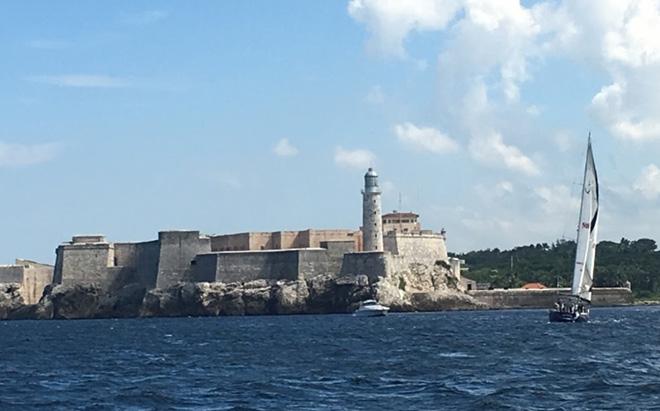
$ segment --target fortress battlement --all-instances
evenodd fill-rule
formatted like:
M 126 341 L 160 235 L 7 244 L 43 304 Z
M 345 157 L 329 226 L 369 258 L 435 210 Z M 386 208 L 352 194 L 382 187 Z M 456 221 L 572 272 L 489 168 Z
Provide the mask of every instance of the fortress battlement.
M 367 274 L 371 279 L 399 270 L 405 270 L 412 264 L 423 264 L 431 267 L 439 261 L 448 262 L 444 233 L 438 234 L 428 230 L 422 230 L 418 215 L 412 212 L 381 214 L 380 197 L 381 193 L 376 172 L 370 168 L 365 177 L 365 186 L 362 191 L 363 225 L 360 229 L 324 229 L 288 230 L 269 232 L 249 232 L 215 235 L 205 235 L 196 230 L 165 230 L 159 232 L 156 239 L 142 242 L 110 242 L 103 234 L 78 234 L 57 247 L 55 267 L 26 263 L 22 265 L 0 266 L 0 281 L 24 283 L 39 266 L 39 281 L 33 282 L 40 291 L 31 293 L 33 301 L 46 284 L 93 285 L 112 291 L 129 284 L 138 284 L 149 290 L 156 288 L 163 289 L 181 282 L 246 282 L 256 280 L 303 280 L 322 275 L 334 277 Z

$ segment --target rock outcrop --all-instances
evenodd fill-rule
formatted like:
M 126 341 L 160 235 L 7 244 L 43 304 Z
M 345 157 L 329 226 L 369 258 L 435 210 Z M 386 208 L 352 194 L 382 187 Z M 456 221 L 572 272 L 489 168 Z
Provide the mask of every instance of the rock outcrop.
M 0 319 L 54 319 L 186 316 L 201 316 L 348 313 L 353 311 L 361 301 L 374 298 L 391 307 L 392 311 L 425 311 L 480 308 L 480 304 L 459 289 L 445 266 L 439 263 L 431 267 L 421 264 L 411 264 L 409 269 L 370 281 L 366 275 L 337 278 L 330 276 L 317 276 L 307 280 L 289 281 L 259 280 L 241 283 L 178 283 L 163 289 L 147 290 L 139 284 L 128 284 L 118 289 L 108 290 L 93 285 L 57 286 L 48 286 L 38 304 L 24 305 L 18 284 L 5 284 L 0 287 Z

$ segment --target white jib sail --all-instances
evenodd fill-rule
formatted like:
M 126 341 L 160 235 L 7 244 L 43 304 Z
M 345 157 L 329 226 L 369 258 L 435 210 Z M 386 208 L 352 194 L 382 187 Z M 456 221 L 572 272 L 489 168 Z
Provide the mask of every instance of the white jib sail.
M 597 239 L 599 208 L 599 192 L 597 175 L 590 141 L 589 139 L 581 200 L 581 206 L 577 238 L 576 256 L 571 294 L 591 302 L 591 291 L 593 283 L 593 273 L 595 262 L 595 255 Z

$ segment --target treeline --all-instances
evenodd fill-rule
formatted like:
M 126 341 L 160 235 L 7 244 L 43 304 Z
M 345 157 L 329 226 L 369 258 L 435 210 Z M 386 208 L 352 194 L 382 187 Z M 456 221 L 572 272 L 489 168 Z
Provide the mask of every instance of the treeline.
M 528 282 L 540 282 L 547 286 L 570 287 L 575 257 L 575 241 L 560 240 L 550 244 L 545 243 L 518 247 L 510 250 L 490 249 L 453 255 L 464 260 L 469 269 L 466 276 L 480 283 L 488 283 L 497 288 L 507 288 L 519 287 Z M 594 281 L 596 287 L 621 286 L 629 281 L 636 296 L 644 298 L 657 295 L 660 284 L 660 253 L 654 240 L 650 239 L 641 239 L 633 241 L 622 238 L 620 242 L 602 241 L 597 245 Z

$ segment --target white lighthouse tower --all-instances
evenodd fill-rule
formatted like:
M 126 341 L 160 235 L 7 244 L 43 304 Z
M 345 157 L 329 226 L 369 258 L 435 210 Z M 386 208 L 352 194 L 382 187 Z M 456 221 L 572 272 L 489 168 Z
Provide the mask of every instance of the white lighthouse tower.
M 370 167 L 365 175 L 365 186 L 362 192 L 363 198 L 363 222 L 362 226 L 363 234 L 363 251 L 383 251 L 383 237 L 382 224 L 381 201 L 381 191 L 378 185 L 378 174 Z

